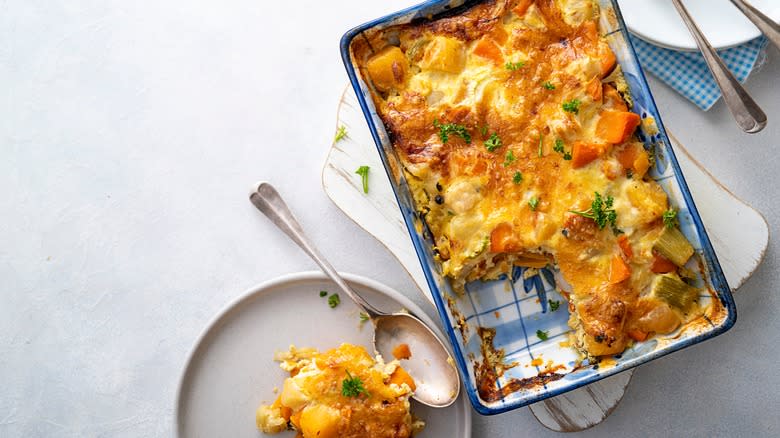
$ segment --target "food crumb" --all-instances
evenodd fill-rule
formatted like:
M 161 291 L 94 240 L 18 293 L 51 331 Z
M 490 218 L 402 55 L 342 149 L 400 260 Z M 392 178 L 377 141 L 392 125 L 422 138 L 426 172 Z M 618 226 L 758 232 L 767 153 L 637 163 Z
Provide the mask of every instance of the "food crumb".
M 538 358 L 534 358 L 531 362 L 531 365 L 537 367 L 535 366 L 539 366 L 543 365 L 544 362 L 542 358 L 536 357 Z
M 406 360 L 410 359 L 412 355 L 408 344 L 402 343 L 393 348 L 392 353 L 393 357 L 399 360 L 406 359 Z
M 500 312 L 498 311 L 494 311 L 494 315 L 496 319 L 499 319 L 500 317 Z
M 279 389 L 278 387 L 274 386 L 272 390 L 273 393 L 276 394 L 278 393 Z

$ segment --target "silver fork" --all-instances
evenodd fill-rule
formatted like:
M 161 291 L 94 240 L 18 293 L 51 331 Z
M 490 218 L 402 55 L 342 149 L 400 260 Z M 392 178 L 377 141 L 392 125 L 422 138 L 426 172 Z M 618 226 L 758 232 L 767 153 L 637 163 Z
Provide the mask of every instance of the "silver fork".
M 756 133 L 760 131 L 766 126 L 767 118 L 764 112 L 756 103 L 728 69 L 725 64 L 694 22 L 681 0 L 672 0 L 672 1 L 695 40 L 716 82 L 721 90 L 724 101 L 742 130 L 748 133 Z

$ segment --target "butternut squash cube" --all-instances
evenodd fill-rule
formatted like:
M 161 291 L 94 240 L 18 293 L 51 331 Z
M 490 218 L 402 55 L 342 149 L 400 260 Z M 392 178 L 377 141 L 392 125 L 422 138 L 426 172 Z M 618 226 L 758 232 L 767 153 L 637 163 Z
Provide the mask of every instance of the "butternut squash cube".
M 302 412 L 300 419 L 300 429 L 304 437 L 331 438 L 338 438 L 339 434 L 340 411 L 334 408 L 324 405 L 313 405 L 305 408 Z
M 460 40 L 453 38 L 439 36 L 433 39 L 427 47 L 423 58 L 420 63 L 420 67 L 424 69 L 441 71 L 451 73 L 458 73 L 464 68 L 466 59 L 464 44 Z
M 405 55 L 398 47 L 393 46 L 389 46 L 384 49 L 370 58 L 366 64 L 369 75 L 375 87 L 381 91 L 386 92 L 394 89 L 398 90 L 404 88 L 409 67 L 408 61 Z

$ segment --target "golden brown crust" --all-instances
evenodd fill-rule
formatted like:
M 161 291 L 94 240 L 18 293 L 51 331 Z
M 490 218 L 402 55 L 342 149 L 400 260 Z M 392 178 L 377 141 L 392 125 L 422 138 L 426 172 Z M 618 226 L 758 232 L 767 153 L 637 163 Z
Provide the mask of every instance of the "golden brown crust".
M 643 177 L 646 166 L 633 178 L 626 150 L 634 141 L 629 132 L 626 141 L 612 144 L 603 135 L 611 126 L 596 127 L 603 112 L 625 110 L 614 120 L 631 120 L 622 97 L 602 79 L 615 68 L 615 56 L 598 30 L 598 13 L 590 3 L 561 0 L 537 0 L 533 2 L 487 1 L 444 18 L 369 32 L 354 41 L 351 53 L 368 85 L 373 81 L 364 64 L 388 45 L 397 45 L 407 56 L 409 71 L 396 88 L 385 91 L 369 86 L 375 104 L 404 167 L 417 206 L 432 231 L 443 274 L 451 279 L 456 290 L 469 280 L 495 278 L 515 265 L 533 266 L 552 256 L 572 288 L 570 304 L 577 317 L 572 324 L 578 332 L 578 346 L 593 356 L 621 352 L 630 341 L 626 330 L 637 330 L 637 322 L 663 303 L 649 298 L 637 304 L 650 289 L 653 238 L 663 226 L 660 216 L 668 207 L 667 197 L 655 182 Z M 613 197 L 618 219 L 613 228 L 571 212 L 588 210 L 597 191 L 604 198 Z M 637 255 L 631 258 L 621 253 L 616 228 L 620 228 Z M 615 266 L 630 270 L 616 281 Z M 623 138 L 619 125 L 609 138 Z

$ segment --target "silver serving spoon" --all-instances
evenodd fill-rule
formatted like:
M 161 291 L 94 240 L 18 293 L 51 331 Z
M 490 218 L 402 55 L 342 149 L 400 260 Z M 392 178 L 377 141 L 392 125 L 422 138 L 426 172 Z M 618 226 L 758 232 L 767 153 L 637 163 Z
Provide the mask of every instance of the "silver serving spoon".
M 742 0 L 730 0 L 745 16 L 753 22 L 753 23 L 776 47 L 780 49 L 780 24 L 774 22 L 771 18 L 767 16 L 750 4 Z
M 722 93 L 724 101 L 742 130 L 748 133 L 756 133 L 760 131 L 766 126 L 767 118 L 764 112 L 756 103 L 728 69 L 725 64 L 697 26 L 687 10 L 681 0 L 671 0 L 696 42 L 702 55 Z
M 448 352 L 443 343 L 429 327 L 415 316 L 401 312 L 390 314 L 379 310 L 366 301 L 351 288 L 313 245 L 275 188 L 266 182 L 260 182 L 254 187 L 249 196 L 251 202 L 310 256 L 320 267 L 327 276 L 369 316 L 374 326 L 374 349 L 387 360 L 393 359 L 392 350 L 400 344 L 408 344 L 412 354 L 411 358 L 404 361 L 403 366 L 414 378 L 417 387 L 412 398 L 430 407 L 445 407 L 450 405 L 457 399 L 460 388 L 460 377 Z

